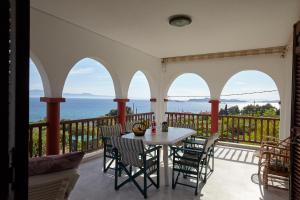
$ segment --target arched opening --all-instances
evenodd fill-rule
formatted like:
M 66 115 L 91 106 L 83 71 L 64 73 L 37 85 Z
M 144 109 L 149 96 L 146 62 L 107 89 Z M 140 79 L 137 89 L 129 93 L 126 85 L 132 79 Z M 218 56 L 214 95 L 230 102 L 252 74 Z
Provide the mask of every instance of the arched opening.
M 236 114 L 258 116 L 275 117 L 279 117 L 280 102 L 280 98 L 277 86 L 273 79 L 268 75 L 263 72 L 252 70 L 245 71 L 239 72 L 234 75 L 228 80 L 223 89 L 221 95 L 221 102 L 220 106 L 221 110 L 221 114 L 225 114 L 222 111 L 226 114 L 229 109 L 229 114 Z M 224 111 L 226 106 L 227 112 Z
M 210 112 L 211 106 L 209 102 L 210 98 L 210 91 L 208 86 L 205 80 L 198 75 L 193 73 L 186 73 L 177 77 L 172 83 L 169 89 L 167 94 L 168 98 L 167 109 L 168 112 L 188 112 L 197 113 Z
M 30 73 L 29 80 L 30 78 L 29 91 L 30 89 L 29 98 L 30 96 L 29 103 L 29 121 L 32 122 L 40 121 L 45 119 L 46 115 L 46 107 L 45 103 L 40 102 L 40 97 L 42 97 L 45 95 L 41 76 L 38 70 L 36 65 L 30 57 L 29 63 L 30 65 Z
M 84 58 L 77 62 L 73 67 L 69 73 L 65 82 L 63 93 L 63 97 L 67 98 L 66 102 L 61 104 L 61 119 L 75 119 L 90 118 L 102 116 L 108 114 L 111 110 L 116 108 L 116 103 L 112 101 L 115 97 L 115 93 L 113 81 L 110 74 L 103 64 L 93 59 L 89 58 Z
M 280 97 L 277 86 L 272 78 L 263 72 L 252 70 L 245 71 L 239 72 L 234 75 L 228 80 L 223 89 L 221 95 L 221 101 L 219 114 L 222 120 L 223 134 L 223 138 L 229 138 L 240 141 L 245 141 L 259 143 L 262 141 L 269 140 L 266 136 L 279 138 L 279 129 L 280 123 L 279 119 L 280 113 Z
M 131 100 L 127 104 L 131 109 L 134 113 L 139 113 L 150 112 L 151 110 L 151 105 L 150 101 L 151 95 L 149 83 L 144 73 L 140 71 L 137 71 L 133 76 L 130 83 L 128 91 L 128 98 Z

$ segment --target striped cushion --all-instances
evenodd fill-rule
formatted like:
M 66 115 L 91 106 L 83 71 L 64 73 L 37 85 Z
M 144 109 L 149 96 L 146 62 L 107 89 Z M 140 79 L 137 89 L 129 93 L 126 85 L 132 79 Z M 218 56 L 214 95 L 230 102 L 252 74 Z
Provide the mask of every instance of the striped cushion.
M 118 152 L 119 152 L 121 157 L 121 161 L 126 165 L 130 165 L 138 167 L 142 167 L 143 165 L 143 161 L 140 155 L 143 154 L 144 154 L 144 145 L 142 140 L 132 139 L 117 137 L 112 137 L 112 143 L 115 148 L 117 148 Z
M 120 136 L 122 132 L 122 128 L 120 124 L 115 124 L 117 125 L 107 126 L 101 126 L 100 128 L 102 136 L 107 137 L 116 136 Z

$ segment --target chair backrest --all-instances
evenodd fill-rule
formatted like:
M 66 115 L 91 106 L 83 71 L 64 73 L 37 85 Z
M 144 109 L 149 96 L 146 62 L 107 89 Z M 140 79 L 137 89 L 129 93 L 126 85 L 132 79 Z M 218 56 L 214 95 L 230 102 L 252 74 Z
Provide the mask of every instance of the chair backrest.
M 132 128 L 134 124 L 139 122 L 141 121 L 127 121 L 125 124 L 125 132 L 132 132 Z
M 284 147 L 290 148 L 288 147 L 290 147 L 290 143 L 291 143 L 290 137 L 288 137 L 284 139 L 279 142 L 279 146 Z
M 122 128 L 120 124 L 115 124 L 117 125 L 107 126 L 100 126 L 100 129 L 102 137 L 108 137 L 117 136 L 121 136 L 122 130 Z
M 212 135 L 208 137 L 205 141 L 205 142 L 203 146 L 203 150 L 206 155 L 211 149 L 212 151 L 212 148 L 215 142 L 215 137 L 216 139 L 215 135 Z
M 140 139 L 133 139 L 118 137 L 112 137 L 112 144 L 118 151 L 121 157 L 121 161 L 126 165 L 126 164 L 131 165 L 137 167 L 142 167 L 143 165 L 143 159 L 141 158 L 141 154 L 144 154 L 144 145 L 142 140 Z
M 219 140 L 220 134 L 218 131 L 217 133 L 215 133 L 211 136 L 213 136 L 214 143 L 217 142 L 218 138 Z

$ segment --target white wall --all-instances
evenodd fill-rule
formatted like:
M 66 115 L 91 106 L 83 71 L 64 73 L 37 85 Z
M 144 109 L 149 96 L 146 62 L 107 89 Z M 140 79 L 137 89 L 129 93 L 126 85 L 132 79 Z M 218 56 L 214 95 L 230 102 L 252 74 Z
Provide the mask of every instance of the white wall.
M 219 99 L 226 82 L 234 75 L 239 72 L 247 70 L 255 70 L 263 72 L 270 76 L 274 80 L 279 92 L 281 103 L 281 112 L 280 119 L 281 117 L 280 128 L 281 136 L 283 137 L 289 134 L 290 109 L 291 87 L 291 59 L 290 55 L 284 58 L 279 55 L 258 55 L 254 56 L 250 56 L 216 59 L 197 61 L 182 62 L 170 63 L 166 65 L 166 73 L 164 73 L 163 82 L 161 91 L 166 98 L 168 90 L 173 81 L 179 76 L 184 73 L 195 73 L 202 77 L 206 82 L 210 90 L 211 99 Z
M 160 59 L 148 55 L 142 52 L 119 43 L 72 24 L 31 8 L 31 40 L 30 47 L 31 51 L 39 60 L 41 65 L 37 64 L 39 69 L 43 68 L 47 75 L 50 86 L 44 89 L 49 90 L 45 92 L 48 96 L 55 97 L 61 97 L 65 81 L 68 74 L 74 65 L 80 60 L 86 57 L 92 58 L 102 63 L 110 73 L 113 79 L 117 98 L 127 98 L 128 88 L 132 77 L 136 71 L 141 70 L 146 76 L 149 82 L 152 97 L 156 97 L 158 90 L 157 84 L 158 80 L 156 74 L 158 74 L 160 69 Z
M 69 72 L 76 63 L 83 58 L 88 57 L 97 60 L 103 64 L 111 74 L 113 80 L 117 98 L 127 98 L 129 84 L 135 72 L 139 70 L 143 72 L 149 82 L 151 93 L 151 97 L 157 99 L 157 103 L 151 103 L 153 111 L 157 114 L 157 118 L 159 123 L 163 120 L 163 114 L 166 110 L 166 104 L 163 100 L 167 95 L 168 90 L 172 82 L 180 75 L 184 73 L 195 73 L 202 77 L 207 83 L 210 90 L 211 99 L 219 99 L 223 88 L 227 81 L 235 74 L 241 71 L 248 70 L 257 70 L 268 74 L 275 82 L 279 91 L 281 102 L 281 138 L 289 133 L 290 119 L 291 77 L 291 56 L 290 52 L 285 59 L 277 55 L 266 55 L 250 56 L 208 60 L 187 62 L 170 63 L 162 66 L 160 59 L 146 54 L 140 51 L 127 46 L 65 21 L 31 8 L 31 41 L 30 45 L 32 59 L 36 64 L 42 78 L 46 96 L 51 97 L 61 97 L 65 81 Z

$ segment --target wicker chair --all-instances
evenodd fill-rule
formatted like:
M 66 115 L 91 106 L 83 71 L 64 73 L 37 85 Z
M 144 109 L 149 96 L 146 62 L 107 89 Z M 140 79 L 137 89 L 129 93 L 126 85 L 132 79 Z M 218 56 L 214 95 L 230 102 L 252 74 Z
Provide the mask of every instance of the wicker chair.
M 159 172 L 160 156 L 159 151 L 161 147 L 157 146 L 150 149 L 146 150 L 142 140 L 131 139 L 118 137 L 112 137 L 112 143 L 114 147 L 115 151 L 116 166 L 115 167 L 115 189 L 117 190 L 121 187 L 127 183 L 132 181 L 139 191 L 143 194 L 144 198 L 147 198 L 147 188 L 153 185 L 157 188 L 159 188 Z M 129 176 L 126 180 L 119 184 L 118 183 L 118 174 L 119 170 L 123 170 Z M 140 186 L 135 179 L 142 174 L 143 176 L 143 187 Z M 132 166 L 140 169 L 134 174 L 132 174 Z M 156 173 L 156 182 L 149 176 L 154 173 Z M 148 156 L 155 151 L 156 151 L 156 156 Z M 147 186 L 147 180 L 150 180 L 151 184 Z
M 268 155 L 264 152 L 274 152 L 274 148 L 278 148 L 289 149 L 290 147 L 290 137 L 286 138 L 287 139 L 279 140 L 278 138 L 270 137 L 272 136 L 267 136 L 267 141 L 263 141 L 261 144 L 260 148 L 253 154 L 258 157 L 258 175 L 260 175 L 262 166 L 264 162 L 264 159 L 266 159 L 266 155 Z M 279 149 L 275 150 L 278 151 L 278 150 Z
M 28 179 L 29 183 L 28 184 L 28 199 L 31 200 L 52 199 L 63 200 L 69 199 L 68 198 L 76 183 L 79 177 L 79 174 L 77 169 L 69 169 L 67 170 L 39 175 L 34 176 L 30 176 Z
M 108 169 L 113 169 L 115 168 L 111 168 L 112 163 L 114 162 L 115 158 L 112 146 L 111 139 L 112 136 L 116 136 L 120 137 L 122 133 L 122 128 L 120 124 L 115 124 L 117 125 L 109 126 L 100 126 L 100 129 L 104 147 L 103 166 L 103 172 L 107 172 Z
M 191 147 L 193 148 L 187 147 L 172 147 L 173 159 L 172 183 L 172 189 L 175 189 L 177 183 L 178 184 L 190 187 L 195 188 L 195 195 L 199 194 L 198 193 L 199 182 L 201 178 L 202 183 L 206 183 L 207 177 L 207 172 L 210 161 L 211 155 L 215 141 L 213 135 L 205 140 L 204 145 L 199 148 Z M 193 185 L 180 182 L 178 180 L 181 173 L 182 173 L 184 178 L 189 177 L 196 179 L 196 185 Z M 175 179 L 175 171 L 177 175 Z M 202 172 L 204 168 L 204 173 Z
M 266 151 L 264 150 L 262 153 L 262 157 L 266 158 L 261 162 L 261 167 L 263 167 L 263 182 L 264 188 L 268 189 L 268 186 L 277 187 L 283 189 L 288 189 L 279 185 L 276 185 L 276 181 L 284 181 L 289 182 L 290 168 L 290 149 L 289 147 L 285 147 L 273 146 L 269 145 L 270 148 Z M 270 180 L 272 180 L 272 184 L 270 184 Z

